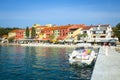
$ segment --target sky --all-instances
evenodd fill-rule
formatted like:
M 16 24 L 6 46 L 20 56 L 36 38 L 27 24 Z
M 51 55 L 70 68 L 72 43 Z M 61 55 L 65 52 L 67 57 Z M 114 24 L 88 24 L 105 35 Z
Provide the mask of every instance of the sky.
M 0 0 L 0 27 L 13 27 L 26 28 L 27 26 L 30 27 L 34 24 L 38 24 L 42 25 L 49 24 L 61 25 L 74 24 L 84 24 L 90 26 L 88 25 L 106 24 L 110 24 L 113 26 L 114 26 L 120 22 L 120 8 L 119 3 L 120 5 L 120 0 Z

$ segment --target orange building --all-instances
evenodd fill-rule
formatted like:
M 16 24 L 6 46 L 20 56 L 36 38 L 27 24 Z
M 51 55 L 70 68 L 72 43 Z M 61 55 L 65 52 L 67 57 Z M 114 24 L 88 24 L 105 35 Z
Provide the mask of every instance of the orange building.
M 76 30 L 80 28 L 82 28 L 86 26 L 83 24 L 79 24 L 77 25 L 72 25 L 58 26 L 50 27 L 46 27 L 40 31 L 44 34 L 45 34 L 45 38 L 44 36 L 43 40 L 50 40 L 50 36 L 54 36 L 55 39 L 59 40 L 63 40 L 67 37 L 69 33 L 72 33 Z
M 41 26 L 37 25 L 39 26 L 34 26 L 36 31 L 36 35 L 35 39 L 40 40 L 65 40 L 66 38 L 70 38 L 69 35 L 73 35 L 74 36 L 78 35 L 78 34 L 80 30 L 76 30 L 79 29 L 86 27 L 84 24 L 72 24 L 74 25 L 70 25 L 58 26 L 50 26 L 52 27 L 46 26 Z M 27 38 L 25 36 L 25 30 L 21 29 L 17 29 L 19 30 L 14 30 L 9 33 L 9 38 L 12 37 L 13 37 L 17 40 L 23 39 Z M 31 35 L 31 28 L 29 29 L 30 31 L 30 37 Z
M 53 38 L 56 38 L 58 40 L 63 40 L 67 35 L 69 31 L 68 28 L 72 26 L 68 25 L 66 26 L 60 26 L 48 27 L 44 27 L 46 28 L 42 29 L 42 33 L 46 34 L 44 35 L 46 36 L 42 39 L 44 40 L 50 40 L 50 37 L 53 36 L 55 37 Z
M 23 29 L 17 29 L 19 30 L 14 30 L 8 33 L 8 38 L 12 38 L 13 36 L 16 40 L 23 39 L 24 39 L 25 35 L 24 37 L 25 33 L 25 30 Z

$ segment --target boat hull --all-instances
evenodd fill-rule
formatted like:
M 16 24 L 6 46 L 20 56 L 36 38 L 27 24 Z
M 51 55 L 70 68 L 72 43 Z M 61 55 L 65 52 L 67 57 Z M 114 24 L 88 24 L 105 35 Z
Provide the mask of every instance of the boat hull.
M 83 46 L 82 48 L 78 48 L 74 50 L 70 55 L 69 53 L 69 61 L 70 65 L 75 65 L 84 66 L 88 66 L 93 64 L 93 63 L 96 59 L 96 54 L 94 50 L 88 49 L 83 49 Z

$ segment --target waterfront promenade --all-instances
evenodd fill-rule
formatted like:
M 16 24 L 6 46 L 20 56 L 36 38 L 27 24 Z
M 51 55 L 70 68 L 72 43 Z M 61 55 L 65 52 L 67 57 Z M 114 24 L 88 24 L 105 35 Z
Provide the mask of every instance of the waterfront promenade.
M 91 79 L 92 80 L 120 80 L 120 53 L 115 51 L 115 47 L 111 46 L 112 47 L 108 47 L 108 53 L 109 54 L 105 55 L 106 50 L 105 52 L 105 47 L 101 47 L 100 50 L 100 51 L 97 58 L 93 72 Z

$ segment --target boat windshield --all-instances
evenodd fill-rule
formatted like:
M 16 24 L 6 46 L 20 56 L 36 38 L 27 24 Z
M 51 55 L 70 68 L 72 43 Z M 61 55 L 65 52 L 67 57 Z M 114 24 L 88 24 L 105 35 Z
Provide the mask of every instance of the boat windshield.
M 93 50 L 93 47 L 88 47 L 88 49 Z
M 76 47 L 75 49 L 76 51 L 88 49 L 93 50 L 93 47 Z
M 75 48 L 75 50 L 84 50 L 86 48 L 82 47 L 79 47 Z

